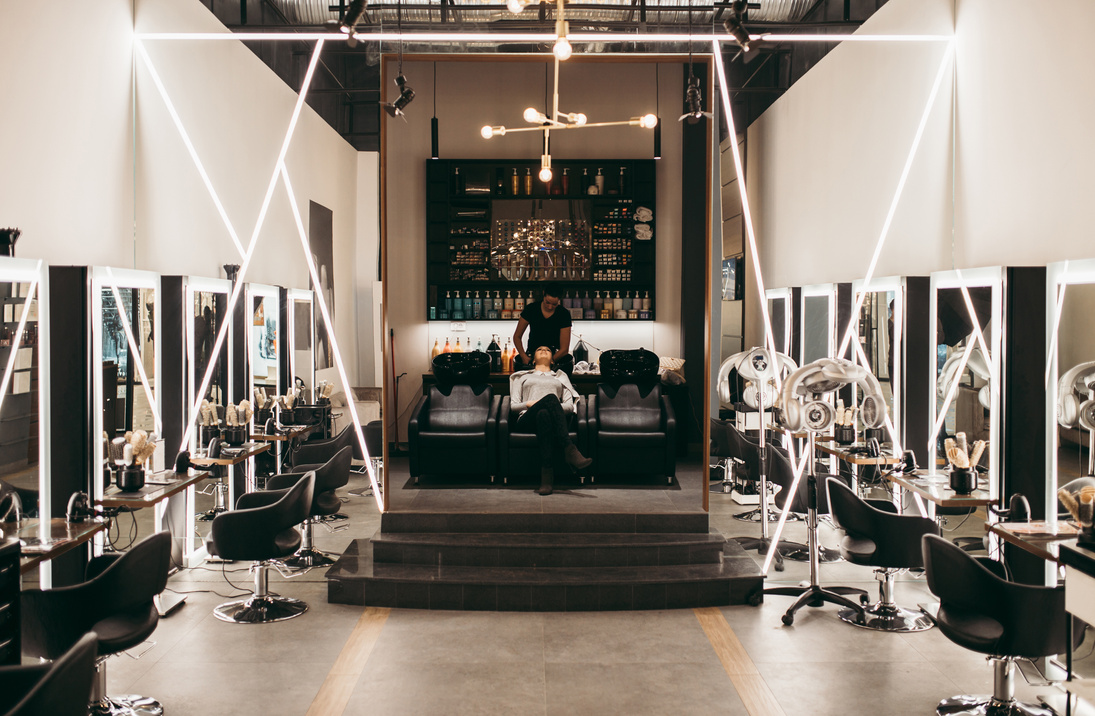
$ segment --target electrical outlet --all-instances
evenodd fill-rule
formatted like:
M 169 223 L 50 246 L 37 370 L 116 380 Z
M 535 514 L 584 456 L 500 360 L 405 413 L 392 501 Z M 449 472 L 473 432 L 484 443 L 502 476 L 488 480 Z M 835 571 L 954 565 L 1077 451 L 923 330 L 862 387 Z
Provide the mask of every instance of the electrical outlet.
M 455 332 L 461 332 L 467 330 L 465 321 L 455 321 L 450 323 L 450 331 Z

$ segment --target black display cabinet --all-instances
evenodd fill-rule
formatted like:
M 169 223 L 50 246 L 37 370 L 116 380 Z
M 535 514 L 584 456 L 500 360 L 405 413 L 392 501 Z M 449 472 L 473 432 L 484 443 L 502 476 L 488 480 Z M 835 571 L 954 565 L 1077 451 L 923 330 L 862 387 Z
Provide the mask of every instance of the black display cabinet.
M 539 299 L 539 287 L 548 282 L 557 283 L 572 317 L 594 320 L 654 320 L 657 219 L 654 160 L 554 161 L 552 182 L 539 180 L 540 163 L 526 160 L 427 160 L 426 254 L 427 264 L 427 320 L 507 320 L 518 317 L 521 304 Z M 621 308 L 612 303 L 616 297 L 623 299 Z

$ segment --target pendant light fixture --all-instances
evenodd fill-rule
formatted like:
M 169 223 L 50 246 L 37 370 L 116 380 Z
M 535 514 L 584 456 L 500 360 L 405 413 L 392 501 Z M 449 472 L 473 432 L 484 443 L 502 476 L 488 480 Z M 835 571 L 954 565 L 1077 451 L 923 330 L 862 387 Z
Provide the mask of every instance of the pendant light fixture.
M 407 84 L 407 80 L 402 71 L 403 53 L 403 46 L 401 24 L 401 1 L 397 6 L 397 23 L 398 33 L 400 37 L 399 46 L 398 72 L 395 82 L 400 89 L 400 93 L 396 100 L 383 106 L 390 117 L 401 117 L 406 122 L 404 109 L 415 97 L 414 90 Z
M 433 64 L 433 115 L 431 121 L 431 157 L 435 159 L 439 158 L 439 129 L 438 120 L 436 112 L 437 64 L 435 60 Z
M 559 80 L 560 62 L 572 56 L 572 48 L 567 38 L 568 25 L 565 20 L 563 0 L 558 0 L 556 22 L 557 39 L 553 49 L 554 73 L 551 116 L 547 115 L 533 107 L 526 108 L 523 114 L 525 121 L 535 126 L 512 128 L 504 126 L 482 126 L 481 135 L 485 140 L 515 132 L 541 131 L 544 137 L 539 177 L 545 184 L 553 178 L 550 150 L 550 130 L 561 130 L 615 126 L 637 126 L 647 129 L 656 129 L 659 118 L 653 113 L 618 121 L 589 123 L 586 114 L 579 112 L 562 112 L 559 108 Z M 529 3 L 525 0 L 509 0 L 507 7 L 514 12 L 519 12 Z
M 689 73 L 684 102 L 686 110 L 680 117 L 678 121 L 685 121 L 689 124 L 697 124 L 703 117 L 713 117 L 712 113 L 703 111 L 702 96 L 699 79 L 694 75 L 693 66 L 693 58 L 691 37 L 692 31 L 692 24 L 691 5 L 689 5 L 688 17 L 689 23 Z

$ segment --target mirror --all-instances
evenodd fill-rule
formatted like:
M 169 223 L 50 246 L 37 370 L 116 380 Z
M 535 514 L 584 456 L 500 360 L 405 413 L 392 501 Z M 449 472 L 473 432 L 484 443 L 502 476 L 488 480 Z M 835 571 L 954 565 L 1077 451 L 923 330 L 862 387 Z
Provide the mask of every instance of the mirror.
M 277 287 L 251 284 L 247 288 L 247 299 L 249 308 L 248 347 L 249 389 L 247 393 L 248 399 L 254 394 L 255 388 L 263 388 L 268 395 L 283 395 L 286 391 L 286 386 L 281 374 L 278 339 L 280 332 L 280 307 Z
M 789 355 L 791 347 L 791 328 L 792 324 L 791 317 L 791 289 L 771 289 L 766 291 L 769 317 L 772 326 L 773 340 L 777 352 Z
M 802 319 L 802 354 L 799 364 L 804 365 L 822 358 L 833 356 L 836 348 L 834 338 L 836 292 L 834 284 L 824 284 L 803 287 L 801 303 Z
M 288 320 L 288 334 L 291 342 L 289 355 L 290 371 L 294 385 L 305 387 L 306 402 L 315 403 L 315 398 L 311 395 L 315 384 L 315 362 L 314 357 L 315 335 L 315 321 L 312 290 L 290 289 L 287 294 L 289 303 Z
M 44 521 L 50 518 L 48 455 L 44 449 L 44 435 L 48 428 L 46 402 L 48 391 L 39 390 L 39 386 L 48 385 L 48 359 L 42 358 L 48 347 L 43 320 L 47 314 L 40 300 L 42 282 L 48 269 L 42 262 L 0 257 L 0 305 L 4 306 L 0 326 L 0 419 L 0 480 L 18 493 L 23 514 L 40 516 Z
M 109 474 L 105 468 L 105 443 L 130 431 L 143 430 L 150 434 L 162 434 L 161 416 L 156 394 L 155 380 L 159 372 L 159 358 L 156 347 L 159 343 L 158 305 L 160 280 L 158 275 L 150 272 L 96 267 L 91 270 L 92 350 L 97 359 L 93 371 L 93 387 L 96 409 L 93 416 L 94 436 L 94 465 L 104 467 L 94 471 L 93 484 L 96 498 L 101 497 Z M 157 451 L 157 458 L 163 460 L 162 444 Z
M 1095 431 L 1093 393 L 1095 365 L 1085 365 L 1095 360 L 1095 337 L 1090 329 L 1092 313 L 1095 309 L 1095 260 L 1054 263 L 1047 267 L 1047 304 L 1049 311 L 1046 382 L 1048 431 L 1047 438 L 1047 469 L 1046 504 L 1060 507 L 1056 495 L 1058 488 L 1077 478 L 1095 475 L 1095 454 L 1091 449 Z M 1045 517 L 1055 520 L 1058 510 L 1049 509 Z
M 942 439 L 964 432 L 971 447 L 977 439 L 989 442 L 978 464 L 988 474 L 990 497 L 998 497 L 999 417 L 1000 330 L 1002 307 L 1002 268 L 986 268 L 961 271 L 933 273 L 931 277 L 932 292 L 930 309 L 934 321 L 933 362 L 935 378 L 931 420 L 932 425 L 929 454 L 935 455 L 932 473 L 947 461 Z
M 901 278 L 877 278 L 868 284 L 858 281 L 853 283 L 854 298 L 858 300 L 861 294 L 866 294 L 863 298 L 857 322 L 857 337 L 852 357 L 853 362 L 868 367 L 879 381 L 887 404 L 889 417 L 897 436 L 902 435 L 900 403 L 903 370 L 902 361 L 902 331 L 894 328 L 904 326 L 904 294 Z

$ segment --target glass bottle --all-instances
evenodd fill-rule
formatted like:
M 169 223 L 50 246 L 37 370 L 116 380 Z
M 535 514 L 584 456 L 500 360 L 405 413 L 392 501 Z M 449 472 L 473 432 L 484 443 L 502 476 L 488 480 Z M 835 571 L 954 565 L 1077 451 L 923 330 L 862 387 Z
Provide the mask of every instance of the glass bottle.
M 500 290 L 496 290 L 494 299 L 493 304 L 494 310 L 500 313 L 504 309 L 504 305 L 503 300 L 500 296 Z
M 435 342 L 431 351 L 430 358 L 430 369 L 432 373 L 434 359 L 443 351 L 439 343 L 439 339 L 435 338 Z
M 453 307 L 451 293 L 450 291 L 446 291 L 443 306 L 446 316 L 451 314 L 452 308 Z
M 511 295 L 511 291 L 507 290 L 506 296 L 503 305 L 503 309 L 512 311 L 515 305 L 514 300 Z
M 512 362 L 513 352 L 511 346 L 510 339 L 507 337 L 505 347 L 501 355 L 502 364 L 502 373 L 512 373 Z
M 561 179 L 561 190 L 563 195 L 569 195 L 570 191 L 569 182 L 569 169 L 565 168 L 564 167 Z
M 442 353 L 449 353 L 453 352 L 449 337 L 446 337 L 446 342 L 442 350 Z
M 473 318 L 473 300 L 470 289 L 465 292 L 465 297 L 463 301 L 463 307 L 466 318 Z
M 502 368 L 501 349 L 498 344 L 496 335 L 492 334 L 492 338 L 486 352 L 490 359 L 490 370 L 493 374 L 502 372 Z
M 519 290 L 515 299 L 514 300 L 514 308 L 513 310 L 519 313 L 523 311 L 526 301 Z
M 460 342 L 460 338 L 458 337 L 455 345 L 453 349 L 453 353 L 460 353 L 464 352 Z
M 595 183 L 597 187 L 597 193 L 603 196 L 604 192 L 605 182 L 605 178 L 603 174 L 602 168 L 597 168 L 597 173 L 594 179 Z
M 524 196 L 532 196 L 532 181 L 531 168 L 526 168 L 526 174 L 524 178 Z
M 520 192 L 519 191 L 519 179 L 516 168 L 512 169 L 511 186 L 511 196 L 518 196 Z
M 478 352 L 483 352 L 482 342 L 481 340 L 481 336 L 477 336 L 477 342 L 476 349 L 474 349 Z
M 458 321 L 465 320 L 466 314 L 464 310 L 464 305 L 463 301 L 460 297 L 460 291 L 454 291 L 455 297 L 454 296 L 452 315 L 451 313 L 452 320 Z
M 477 320 L 482 318 L 482 299 L 480 298 L 479 291 L 476 291 L 473 301 L 472 318 Z

